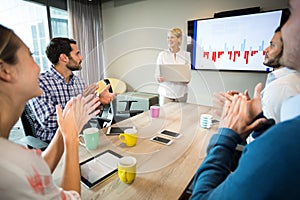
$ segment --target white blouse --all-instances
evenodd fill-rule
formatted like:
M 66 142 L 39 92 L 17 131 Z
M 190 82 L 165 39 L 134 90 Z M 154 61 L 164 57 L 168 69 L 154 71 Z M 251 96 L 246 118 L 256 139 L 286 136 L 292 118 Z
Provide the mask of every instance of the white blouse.
M 156 81 L 160 76 L 160 72 L 159 65 L 162 64 L 191 64 L 190 53 L 185 51 L 181 50 L 176 53 L 176 59 L 173 53 L 168 49 L 163 51 L 159 53 L 157 60 L 157 65 L 155 73 L 155 75 Z M 189 83 L 175 82 L 168 82 L 166 81 L 159 84 L 159 86 L 158 91 L 159 95 L 164 96 L 170 98 L 180 98 L 184 96 L 188 91 L 188 87 L 187 84 Z

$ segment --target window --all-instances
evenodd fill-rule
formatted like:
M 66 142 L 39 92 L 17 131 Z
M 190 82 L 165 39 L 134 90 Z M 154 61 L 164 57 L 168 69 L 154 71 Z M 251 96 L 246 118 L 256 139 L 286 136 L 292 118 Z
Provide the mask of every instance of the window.
M 67 37 L 69 36 L 68 31 L 68 12 L 64 10 L 56 8 L 50 7 L 51 24 L 52 32 L 52 37 Z
M 36 62 L 40 67 L 42 72 L 48 70 L 51 65 L 45 53 L 46 46 L 47 46 L 50 40 L 49 28 L 48 24 L 47 13 L 47 7 L 44 5 L 25 1 L 21 0 L 11 0 L 5 2 L 7 3 L 1 5 L 0 10 L 0 23 L 9 28 L 13 29 L 16 33 L 30 49 Z M 51 19 L 50 19 L 52 31 L 52 37 L 68 37 L 68 12 L 64 10 L 52 7 L 50 7 L 50 13 Z

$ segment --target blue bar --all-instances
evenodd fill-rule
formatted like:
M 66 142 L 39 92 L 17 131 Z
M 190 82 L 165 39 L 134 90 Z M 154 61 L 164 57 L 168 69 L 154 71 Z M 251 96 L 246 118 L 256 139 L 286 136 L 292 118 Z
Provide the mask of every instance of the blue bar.
M 259 51 L 263 51 L 264 49 L 264 42 L 263 40 L 261 46 L 259 46 Z
M 241 51 L 244 52 L 245 50 L 246 39 L 244 39 L 244 41 L 241 45 Z

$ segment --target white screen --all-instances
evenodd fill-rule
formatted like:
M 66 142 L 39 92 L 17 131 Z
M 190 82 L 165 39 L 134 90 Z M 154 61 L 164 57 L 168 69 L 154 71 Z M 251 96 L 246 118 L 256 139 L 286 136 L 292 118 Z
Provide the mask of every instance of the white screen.
M 264 49 L 269 46 L 269 43 L 276 29 L 280 24 L 282 10 L 275 11 L 253 14 L 239 16 L 219 18 L 198 20 L 194 23 L 194 36 L 195 40 L 193 50 L 193 58 L 192 62 L 195 69 L 226 70 L 266 71 L 270 71 L 273 70 L 264 65 L 263 66 L 264 56 Z
M 117 167 L 119 159 L 118 157 L 108 152 L 107 152 L 82 165 L 81 166 L 81 176 L 85 178 L 87 180 L 92 184 L 117 169 Z

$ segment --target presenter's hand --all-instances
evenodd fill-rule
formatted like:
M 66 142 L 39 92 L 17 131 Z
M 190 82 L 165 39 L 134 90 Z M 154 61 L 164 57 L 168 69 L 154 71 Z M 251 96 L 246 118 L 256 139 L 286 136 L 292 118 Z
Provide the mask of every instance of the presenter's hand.
M 165 78 L 163 77 L 159 77 L 158 80 L 159 83 L 164 82 L 165 82 Z

